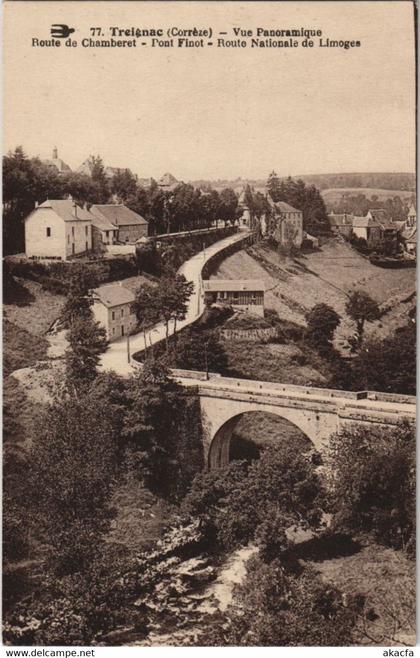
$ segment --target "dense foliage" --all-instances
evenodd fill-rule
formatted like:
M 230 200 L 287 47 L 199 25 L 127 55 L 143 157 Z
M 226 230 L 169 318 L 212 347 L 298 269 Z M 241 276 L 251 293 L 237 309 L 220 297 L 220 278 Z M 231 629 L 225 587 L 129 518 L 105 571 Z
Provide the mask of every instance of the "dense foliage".
M 168 375 L 162 362 L 154 359 L 145 363 L 137 378 L 131 380 L 127 390 L 127 409 L 124 419 L 123 434 L 128 440 L 127 448 L 130 466 L 144 481 L 151 490 L 167 497 L 175 497 L 183 491 L 185 486 L 184 467 L 198 470 L 201 466 L 202 462 L 200 445 L 184 445 L 182 429 L 188 431 L 188 416 L 182 390 Z M 193 421 L 189 430 L 193 435 L 197 428 Z
M 266 524 L 268 519 L 275 519 L 277 530 L 279 548 L 286 549 L 289 544 L 285 533 L 286 529 L 294 525 L 307 528 L 317 528 L 320 522 L 324 495 L 322 483 L 309 456 L 302 455 L 300 450 L 291 446 L 280 445 L 277 449 L 268 449 L 263 452 L 259 460 L 248 465 L 242 462 L 233 462 L 226 468 L 198 475 L 184 501 L 184 509 L 194 517 L 199 517 L 207 529 L 210 546 L 228 549 L 246 544 L 257 537 L 258 529 Z M 267 535 L 265 530 L 261 529 L 260 539 Z
M 254 558 L 248 565 L 246 581 L 236 589 L 235 603 L 228 608 L 223 624 L 206 638 L 206 643 L 233 646 L 261 646 L 265 647 L 304 646 L 345 646 L 351 644 L 352 632 L 362 600 L 345 596 L 336 588 L 323 582 L 313 570 L 306 569 L 299 575 L 290 574 L 277 559 L 267 563 L 260 558 Z
M 149 221 L 149 235 L 209 227 L 218 219 L 231 224 L 238 218 L 238 199 L 231 188 L 220 191 L 203 192 L 189 184 L 179 183 L 172 191 L 165 191 L 154 181 L 146 188 L 142 186 L 134 175 L 128 169 L 117 172 L 111 179 L 106 176 L 104 166 L 99 156 L 91 156 L 90 161 L 90 175 L 72 172 L 59 173 L 52 167 L 35 158 L 28 158 L 22 148 L 18 147 L 3 158 L 3 196 L 4 218 L 3 228 L 4 250 L 6 254 L 24 252 L 24 219 L 34 208 L 36 202 L 41 203 L 48 199 L 61 199 L 71 195 L 77 203 L 91 205 L 117 201 L 123 203 Z
M 415 549 L 415 429 L 406 422 L 391 429 L 367 427 L 344 428 L 331 439 L 330 457 L 332 509 L 335 513 L 335 526 L 343 531 L 371 533 L 378 542 L 399 549 L 406 549 L 413 554 Z
M 392 335 L 381 340 L 367 339 L 352 362 L 352 385 L 354 389 L 364 390 L 364 389 L 412 395 L 416 395 L 416 324 L 414 319 L 409 319 L 406 325 L 396 330 Z
M 404 203 L 400 196 L 396 195 L 392 197 L 381 199 L 376 195 L 368 196 L 361 191 L 356 194 L 348 192 L 340 195 L 339 201 L 329 203 L 329 209 L 334 212 L 340 214 L 344 213 L 348 214 L 352 214 L 359 217 L 366 216 L 367 212 L 372 209 L 384 209 L 388 217 L 394 221 L 402 221 L 406 219 L 407 215 L 407 202 Z M 415 202 L 414 189 L 413 196 L 409 202 Z
M 306 335 L 309 341 L 318 347 L 324 348 L 326 347 L 330 347 L 334 336 L 334 332 L 340 323 L 341 319 L 334 309 L 328 305 L 323 303 L 316 304 L 306 315 L 307 327 Z
M 279 178 L 273 170 L 268 179 L 267 184 L 268 193 L 274 202 L 282 201 L 303 212 L 303 228 L 309 233 L 314 235 L 325 234 L 329 233 L 329 225 L 326 208 L 322 197 L 318 189 L 314 185 L 307 186 L 300 178 L 296 181 L 290 177 L 285 180 Z
M 350 318 L 356 322 L 357 338 L 356 343 L 356 347 L 360 347 L 362 343 L 364 332 L 365 323 L 371 321 L 377 320 L 381 315 L 379 307 L 376 301 L 372 299 L 369 295 L 362 290 L 355 290 L 350 296 L 346 303 L 345 309 Z

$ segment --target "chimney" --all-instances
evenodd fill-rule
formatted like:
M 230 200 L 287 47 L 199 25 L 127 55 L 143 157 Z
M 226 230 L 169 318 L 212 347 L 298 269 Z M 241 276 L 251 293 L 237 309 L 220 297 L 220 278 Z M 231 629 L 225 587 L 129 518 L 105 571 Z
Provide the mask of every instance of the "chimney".
M 57 159 L 58 157 L 58 152 L 57 147 L 54 147 L 52 155 L 53 155 L 53 159 Z
M 35 209 L 38 208 L 39 204 L 38 201 L 35 201 Z

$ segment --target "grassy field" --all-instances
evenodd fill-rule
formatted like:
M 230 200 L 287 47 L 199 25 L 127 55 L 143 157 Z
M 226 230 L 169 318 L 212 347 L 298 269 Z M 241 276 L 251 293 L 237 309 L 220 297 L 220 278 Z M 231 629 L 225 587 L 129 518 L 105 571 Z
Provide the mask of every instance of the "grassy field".
M 56 295 L 42 289 L 42 285 L 30 280 L 17 279 L 19 286 L 16 294 L 13 299 L 3 305 L 4 315 L 10 322 L 36 336 L 41 336 L 46 333 L 53 323 L 60 315 L 64 304 L 65 298 L 60 295 Z
M 276 310 L 281 318 L 305 326 L 305 313 L 318 303 L 329 303 L 343 319 L 336 333 L 336 346 L 340 347 L 355 330 L 353 322 L 345 315 L 345 305 L 350 293 L 357 289 L 363 289 L 380 304 L 390 304 L 392 308 L 376 322 L 366 324 L 366 335 L 376 335 L 382 338 L 406 322 L 406 314 L 413 304 L 413 300 L 406 302 L 402 301 L 415 292 L 416 269 L 384 269 L 376 267 L 346 244 L 331 238 L 324 244 L 319 251 L 301 255 L 294 260 L 281 256 L 274 250 L 262 242 L 246 251 L 240 251 L 227 258 L 211 278 L 232 279 L 240 278 L 263 279 L 266 285 L 265 302 L 266 307 Z
M 354 196 L 359 194 L 364 195 L 367 199 L 377 195 L 379 201 L 383 201 L 389 198 L 400 197 L 402 200 L 409 199 L 413 196 L 413 192 L 404 190 L 392 190 L 377 188 L 332 188 L 330 189 L 326 189 L 321 191 L 322 196 L 327 205 L 333 205 L 339 202 L 343 196 L 349 195 Z
M 330 582 L 349 595 L 362 594 L 365 598 L 366 617 L 357 625 L 354 635 L 355 644 L 375 644 L 382 645 L 395 644 L 410 645 L 415 644 L 416 621 L 415 594 L 415 562 L 409 559 L 401 552 L 375 544 L 364 545 L 352 555 L 345 555 L 307 562 L 317 570 L 325 581 Z

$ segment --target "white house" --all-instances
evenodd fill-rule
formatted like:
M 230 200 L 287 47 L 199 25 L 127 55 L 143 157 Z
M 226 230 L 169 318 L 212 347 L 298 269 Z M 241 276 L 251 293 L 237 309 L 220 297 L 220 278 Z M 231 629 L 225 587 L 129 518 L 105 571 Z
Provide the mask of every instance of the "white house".
M 44 258 L 66 260 L 73 256 L 92 251 L 92 217 L 88 210 L 79 206 L 71 199 L 64 200 L 48 200 L 37 206 L 25 219 L 25 253 L 28 258 Z
M 113 341 L 130 333 L 136 325 L 137 321 L 133 306 L 135 299 L 135 294 L 120 284 L 117 283 L 100 286 L 92 291 L 93 304 L 92 309 L 95 320 L 106 329 L 107 337 L 109 341 Z

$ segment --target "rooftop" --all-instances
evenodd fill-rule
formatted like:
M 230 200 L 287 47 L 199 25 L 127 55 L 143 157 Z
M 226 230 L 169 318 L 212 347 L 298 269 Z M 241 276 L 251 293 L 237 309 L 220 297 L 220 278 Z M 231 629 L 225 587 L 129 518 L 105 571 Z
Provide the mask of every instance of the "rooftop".
M 330 225 L 335 226 L 341 226 L 352 225 L 353 215 L 347 213 L 339 214 L 330 213 L 328 216 L 329 222 L 330 220 Z
M 38 206 L 38 208 L 50 208 L 65 221 L 92 221 L 92 216 L 88 210 L 79 206 L 71 199 L 66 199 L 64 200 L 47 200 Z
M 147 225 L 148 223 L 143 217 L 122 204 L 96 204 L 91 207 L 90 211 L 94 216 L 118 226 L 137 225 Z
M 253 291 L 265 291 L 265 284 L 263 280 L 229 280 L 213 279 L 203 281 L 204 291 Z
M 159 186 L 168 188 L 169 187 L 174 187 L 180 182 L 170 173 L 166 173 L 159 179 L 158 184 Z
M 135 296 L 133 292 L 119 284 L 107 284 L 97 288 L 92 291 L 94 299 L 97 299 L 107 307 L 112 307 L 128 303 L 133 303 L 135 300 Z
M 352 226 L 358 228 L 379 227 L 379 223 L 374 219 L 370 217 L 361 217 L 355 216 L 353 217 Z

